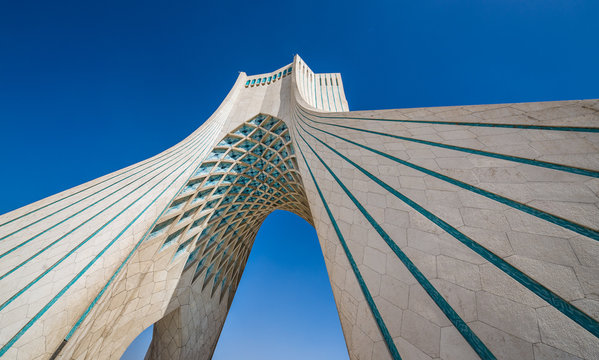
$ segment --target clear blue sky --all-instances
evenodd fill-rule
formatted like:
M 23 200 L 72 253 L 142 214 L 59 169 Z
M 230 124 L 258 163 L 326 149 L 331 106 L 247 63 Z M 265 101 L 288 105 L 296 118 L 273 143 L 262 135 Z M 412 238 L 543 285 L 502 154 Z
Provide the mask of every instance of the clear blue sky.
M 351 110 L 595 98 L 599 97 L 599 1 L 562 0 L 428 1 L 242 1 L 118 1 L 14 1 L 3 4 L 0 14 L 0 148 L 2 171 L 0 182 L 0 214 L 152 156 L 174 144 L 198 127 L 217 108 L 241 70 L 250 74 L 270 71 L 290 62 L 298 52 L 316 72 L 341 72 Z M 304 221 L 288 214 L 274 214 L 259 235 L 217 351 L 217 359 L 237 358 L 232 344 L 251 344 L 243 358 L 281 358 L 278 349 L 288 354 L 319 354 L 322 359 L 343 358 L 345 350 L 323 264 L 314 233 Z M 293 228 L 298 238 L 273 239 L 280 227 Z M 292 326 L 296 314 L 306 319 L 323 319 L 316 327 L 310 320 Z M 285 280 L 288 276 L 300 274 L 293 283 Z

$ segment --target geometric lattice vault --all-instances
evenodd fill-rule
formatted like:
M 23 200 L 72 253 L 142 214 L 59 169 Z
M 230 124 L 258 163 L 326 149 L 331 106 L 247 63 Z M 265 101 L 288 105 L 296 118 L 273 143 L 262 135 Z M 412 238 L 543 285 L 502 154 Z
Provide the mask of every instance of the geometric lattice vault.
M 264 115 L 258 115 L 233 131 L 215 146 L 162 216 L 149 234 L 149 238 L 157 237 L 162 244 L 161 248 L 176 247 L 173 262 L 182 254 L 189 253 L 172 302 L 176 310 L 158 323 L 155 330 L 159 337 L 150 350 L 150 356 L 158 358 L 192 358 L 198 345 L 202 344 L 201 352 L 211 353 L 218 339 L 206 337 L 219 333 L 225 319 L 194 318 L 195 306 L 202 306 L 198 299 L 223 308 L 218 314 L 224 317 L 231 303 L 259 227 L 268 214 L 277 209 L 292 211 L 311 223 L 311 217 L 304 189 L 300 178 L 288 128 L 283 121 Z M 208 331 L 192 331 L 199 327 L 216 327 Z M 193 304 L 193 307 L 181 307 L 180 304 Z M 210 300 L 204 299 L 209 294 Z
M 340 73 L 316 74 L 297 55 L 292 63 L 270 73 L 251 76 L 242 73 L 217 111 L 186 139 L 154 157 L 0 216 L 0 359 L 117 359 L 144 328 L 156 324 L 147 359 L 209 359 L 212 355 L 256 235 L 264 219 L 276 208 L 291 211 L 315 226 L 351 359 L 598 359 L 599 350 L 599 100 L 364 111 L 349 111 Z

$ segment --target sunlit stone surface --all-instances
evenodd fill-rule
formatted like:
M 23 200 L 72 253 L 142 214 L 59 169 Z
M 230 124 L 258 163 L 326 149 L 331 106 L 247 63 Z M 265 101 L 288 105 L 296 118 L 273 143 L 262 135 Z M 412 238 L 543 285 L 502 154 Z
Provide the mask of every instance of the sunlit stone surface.
M 322 249 L 351 359 L 595 359 L 599 358 L 599 100 L 594 100 L 349 112 L 340 74 L 316 74 L 296 55 L 293 63 L 271 73 L 247 77 L 243 72 L 217 111 L 186 139 L 155 157 L 1 216 L 0 231 L 0 357 L 8 359 L 117 359 L 144 328 L 156 324 L 147 359 L 210 359 L 262 220 L 275 209 L 291 210 L 315 226 Z

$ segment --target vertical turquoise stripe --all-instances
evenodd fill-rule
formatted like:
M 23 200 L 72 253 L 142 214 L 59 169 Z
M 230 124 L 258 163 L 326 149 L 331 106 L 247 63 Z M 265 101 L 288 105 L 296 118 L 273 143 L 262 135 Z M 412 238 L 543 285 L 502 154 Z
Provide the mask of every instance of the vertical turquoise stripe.
M 389 351 L 394 360 L 401 360 L 401 357 L 375 303 L 369 290 L 356 264 L 344 238 L 328 205 L 316 180 L 299 144 L 297 145 L 300 152 L 317 190 L 321 200 L 329 217 L 348 260 L 373 315 Z
M 333 83 L 332 78 L 333 80 L 333 76 L 332 73 L 330 77 L 331 83 L 331 91 L 333 99 L 335 112 L 337 112 L 336 101 L 334 96 L 333 85 L 334 87 Z
M 327 100 L 327 102 L 328 110 L 331 111 L 330 102 L 330 100 L 328 95 L 328 91 L 327 78 L 325 73 L 323 76 L 325 80 L 324 87 L 325 85 L 325 89 Z
M 315 108 L 318 108 L 318 105 L 316 93 L 316 75 L 315 73 L 313 77 L 314 81 L 313 82 L 314 92 Z
M 343 111 L 346 109 L 343 109 L 343 101 L 340 94 L 340 87 L 337 82 L 337 84 L 336 85 L 338 93 L 338 95 L 340 102 L 341 111 Z
M 303 73 L 304 81 L 304 91 L 306 95 L 307 99 L 306 99 L 309 104 L 309 97 L 310 97 L 309 93 L 309 89 L 308 78 L 307 69 L 304 69 Z
M 388 245 L 432 299 L 443 312 L 470 345 L 475 352 L 483 359 L 495 359 L 495 357 L 482 341 L 476 335 L 428 280 L 407 256 L 352 194 L 349 190 L 305 139 L 298 131 L 299 135 L 304 142 L 318 158 L 337 183 Z M 302 128 L 302 130 L 311 135 L 307 132 Z
M 322 110 L 326 110 L 324 108 L 323 93 L 322 95 L 323 90 L 322 85 L 322 75 L 319 75 L 319 86 L 321 94 L 321 100 Z

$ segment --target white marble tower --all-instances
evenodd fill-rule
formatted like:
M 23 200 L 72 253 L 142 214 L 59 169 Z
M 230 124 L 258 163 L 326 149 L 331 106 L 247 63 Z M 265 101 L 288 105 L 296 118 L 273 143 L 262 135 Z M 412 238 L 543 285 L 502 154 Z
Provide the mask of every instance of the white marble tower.
M 0 216 L 0 359 L 118 359 L 134 338 L 145 328 L 155 323 L 154 336 L 146 359 L 210 359 L 261 222 L 275 209 L 289 210 L 315 225 L 351 359 L 599 359 L 599 100 L 592 100 L 349 112 L 340 73 L 316 74 L 297 55 L 292 63 L 268 74 L 248 76 L 243 72 L 217 111 L 186 139 L 155 157 Z

